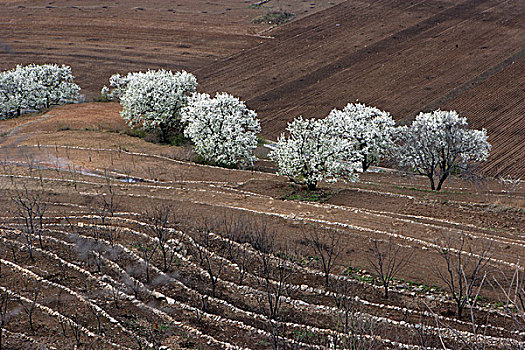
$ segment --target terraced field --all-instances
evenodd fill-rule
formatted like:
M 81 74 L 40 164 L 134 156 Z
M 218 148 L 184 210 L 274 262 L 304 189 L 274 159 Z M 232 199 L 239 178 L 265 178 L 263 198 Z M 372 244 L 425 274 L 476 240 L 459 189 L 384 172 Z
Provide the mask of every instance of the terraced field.
M 195 156 L 189 147 L 171 147 L 150 143 L 133 135 L 120 116 L 118 103 L 87 103 L 56 107 L 46 112 L 0 122 L 0 349 L 521 349 L 525 349 L 525 314 L 519 322 L 501 291 L 512 286 L 514 273 L 524 274 L 522 258 L 525 253 L 525 183 L 488 178 L 473 180 L 449 179 L 441 193 L 428 191 L 427 179 L 377 167 L 353 184 L 323 184 L 313 196 L 275 173 L 274 165 L 264 159 L 264 146 L 256 151 L 262 157 L 253 170 L 226 169 L 194 163 Z M 381 0 L 332 1 L 274 0 L 250 7 L 255 1 L 78 1 L 0 1 L 0 69 L 8 69 L 19 63 L 63 63 L 71 65 L 88 100 L 94 99 L 111 74 L 151 68 L 185 69 L 197 74 L 201 92 L 228 91 L 248 101 L 249 107 L 257 110 L 266 136 L 274 139 L 294 116 L 323 117 L 332 109 L 357 99 L 390 111 L 400 122 L 407 122 L 416 112 L 440 107 L 458 109 L 476 127 L 486 127 L 494 148 L 483 170 L 490 175 L 524 176 L 524 1 Z M 460 319 L 447 276 L 446 256 L 465 258 L 469 273 L 480 260 L 481 270 L 472 284 L 473 296 Z M 393 280 L 387 298 L 376 269 L 378 252 L 389 248 L 407 262 Z M 275 28 L 250 22 L 269 8 L 293 11 L 299 16 L 291 23 Z
M 1 265 L 0 294 L 8 299 L 7 308 L 13 315 L 4 328 L 7 348 L 26 349 L 45 344 L 50 348 L 118 348 L 133 349 L 164 346 L 171 348 L 226 348 L 259 349 L 272 348 L 275 341 L 284 349 L 346 347 L 357 344 L 370 348 L 441 348 L 441 340 L 450 348 L 466 348 L 463 341 L 476 339 L 468 317 L 459 320 L 454 317 L 454 306 L 435 270 L 443 267 L 438 252 L 439 238 L 464 234 L 468 239 L 469 253 L 480 254 L 471 243 L 490 243 L 491 251 L 488 262 L 497 277 L 501 272 L 510 276 L 525 248 L 524 186 L 509 189 L 496 182 L 473 185 L 454 179 L 440 195 L 424 191 L 426 181 L 385 172 L 365 175 L 358 184 L 321 187 L 332 197 L 324 204 L 281 199 L 295 189 L 286 180 L 269 173 L 214 168 L 185 161 L 185 149 L 155 145 L 127 135 L 115 105 L 98 103 L 59 107 L 42 116 L 30 116 L 1 122 L 2 163 L 0 185 L 3 198 L 0 241 Z M 497 290 L 485 284 L 481 292 L 483 299 L 473 310 L 480 327 L 476 332 L 488 347 L 503 349 L 519 349 L 525 336 L 501 308 L 488 305 L 499 297 Z M 371 239 L 386 240 L 391 238 L 402 254 L 413 252 L 409 265 L 400 274 L 387 300 L 371 271 Z M 319 258 L 305 240 L 312 230 L 334 234 L 342 251 L 326 281 Z M 20 203 L 33 203 L 35 230 L 28 230 Z M 344 332 L 346 310 L 351 333 Z M 105 110 L 105 120 L 97 117 Z

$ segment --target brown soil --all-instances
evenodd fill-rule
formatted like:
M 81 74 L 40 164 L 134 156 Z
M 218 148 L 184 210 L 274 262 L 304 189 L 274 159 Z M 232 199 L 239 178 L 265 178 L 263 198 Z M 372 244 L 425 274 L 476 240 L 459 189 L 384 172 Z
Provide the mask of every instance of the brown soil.
M 248 262 L 250 272 L 243 283 L 253 289 L 246 290 L 238 286 L 238 272 L 230 262 L 225 265 L 217 287 L 216 299 L 211 298 L 210 282 L 191 253 L 196 249 L 190 238 L 199 239 L 196 228 L 214 224 L 214 231 L 227 238 L 222 219 L 248 223 L 264 222 L 278 244 L 287 244 L 286 254 L 291 260 L 319 271 L 314 252 L 305 245 L 305 232 L 314 228 L 337 230 L 342 251 L 333 272 L 341 275 L 350 266 L 359 270 L 370 270 L 370 239 L 391 239 L 403 254 L 413 252 L 412 260 L 399 276 L 409 281 L 445 287 L 434 272 L 442 263 L 434 245 L 439 238 L 467 233 L 474 242 L 492 242 L 491 265 L 498 273 L 510 274 L 525 249 L 525 187 L 509 189 L 492 180 L 475 184 L 452 178 L 441 193 L 427 192 L 428 183 L 421 177 L 407 177 L 388 171 L 363 175 L 358 183 L 320 186 L 329 198 L 324 204 L 281 199 L 293 193 L 302 193 L 299 188 L 272 174 L 204 166 L 184 161 L 185 149 L 152 144 L 130 135 L 118 114 L 118 105 L 111 103 L 90 103 L 53 108 L 47 114 L 0 122 L 3 165 L 1 169 L 0 189 L 3 199 L 26 189 L 35 194 L 42 183 L 48 204 L 43 234 L 43 248 L 35 241 L 34 261 L 30 259 L 23 234 L 15 234 L 22 223 L 13 203 L 7 199 L 0 210 L 3 222 L 0 249 L 3 260 L 1 286 L 30 299 L 35 289 L 42 285 L 38 303 L 62 314 L 96 335 L 82 335 L 81 344 L 111 349 L 113 343 L 137 349 L 135 336 L 153 340 L 151 323 L 171 324 L 164 343 L 174 349 L 201 345 L 206 348 L 220 348 L 224 346 L 210 343 L 201 335 L 191 335 L 190 327 L 221 341 L 253 349 L 272 348 L 268 324 L 262 314 L 261 303 L 253 293 L 263 291 L 261 264 L 256 249 Z M 447 302 L 447 292 L 419 290 L 399 284 L 389 299 L 383 299 L 381 289 L 370 283 L 356 282 L 371 276 L 353 273 L 352 294 L 369 302 L 354 306 L 369 317 L 385 317 L 374 332 L 384 338 L 408 344 L 420 344 L 411 327 L 391 322 L 425 323 L 435 327 L 435 320 L 422 314 L 429 307 L 440 315 L 441 326 L 470 331 L 470 325 L 454 321 L 454 306 Z M 329 340 L 320 330 L 306 332 L 305 325 L 340 330 L 334 315 L 327 311 L 319 311 L 315 305 L 335 306 L 333 299 L 319 292 L 299 290 L 301 284 L 325 290 L 321 276 L 296 267 L 288 280 L 293 290 L 287 291 L 288 300 L 302 300 L 306 306 L 284 302 L 280 321 L 289 322 L 284 328 L 284 348 L 292 348 L 291 341 L 327 346 Z M 141 242 L 152 233 L 141 223 L 148 220 L 145 210 L 172 206 L 173 224 L 185 232 L 182 255 L 166 276 L 155 269 L 148 284 L 143 265 L 138 260 Z M 73 332 L 67 327 L 65 338 L 55 316 L 50 316 L 42 310 L 35 312 L 34 331 L 30 330 L 26 313 L 19 312 L 8 326 L 7 345 L 22 349 L 29 340 L 59 347 L 67 347 L 74 343 Z M 105 248 L 100 273 L 94 260 L 92 240 L 101 237 L 106 241 L 117 231 L 116 242 L 127 249 L 116 254 Z M 491 313 L 489 318 L 491 327 L 486 334 L 513 339 L 520 337 L 509 332 L 516 328 L 507 318 Z M 99 217 L 89 216 L 104 214 L 103 198 L 108 199 L 109 189 L 115 194 L 116 212 L 103 223 Z M 98 324 L 88 305 L 96 305 L 119 324 L 104 316 L 100 317 L 103 336 L 98 336 Z M 224 258 L 232 259 L 221 247 L 222 237 L 208 247 Z M 110 289 L 126 283 L 120 303 L 116 304 Z M 134 294 L 125 271 L 146 286 Z M 486 301 L 501 297 L 491 288 L 484 287 L 482 293 Z M 155 253 L 153 263 L 156 268 L 162 269 L 161 253 Z M 172 305 L 155 293 L 161 293 L 182 304 Z M 194 310 L 203 308 L 202 295 L 208 295 L 204 315 Z M 8 308 L 15 311 L 17 303 L 14 294 Z M 20 274 L 18 268 L 25 268 L 37 275 Z M 215 269 L 221 262 L 216 255 L 211 261 Z M 431 344 L 438 345 L 436 336 L 427 335 Z M 240 321 L 248 328 L 240 328 L 229 320 Z M 476 311 L 478 317 L 485 319 L 484 311 Z M 509 346 L 499 339 L 500 349 Z M 450 346 L 461 347 L 448 338 Z M 265 331 L 256 334 L 251 327 Z
M 160 68 L 191 71 L 250 48 L 261 42 L 271 40 L 264 32 L 269 29 L 268 25 L 250 23 L 253 18 L 266 13 L 266 7 L 250 8 L 251 1 L 230 0 L 217 2 L 201 0 L 184 0 L 175 2 L 167 0 L 142 1 L 136 0 L 115 2 L 99 1 L 60 0 L 52 1 L 0 1 L 0 70 L 12 68 L 17 64 L 42 63 L 70 64 L 79 84 L 89 99 L 98 97 L 103 85 L 107 85 L 109 76 L 116 73 Z M 338 0 L 328 2 L 291 0 L 284 2 L 273 0 L 264 5 L 276 9 L 280 8 L 296 13 L 298 18 L 342 2 Z
M 275 139 L 285 128 L 288 121 L 300 115 L 307 117 L 325 117 L 330 110 L 357 100 L 390 111 L 396 119 L 405 122 L 419 112 L 442 108 L 456 108 L 477 128 L 485 127 L 494 146 L 493 152 L 485 170 L 492 175 L 525 176 L 523 145 L 523 137 L 525 106 L 522 96 L 524 69 L 523 58 L 525 43 L 524 26 L 525 2 L 479 1 L 436 1 L 414 2 L 384 0 L 380 1 L 349 1 L 272 31 L 273 40 L 263 42 L 227 60 L 223 60 L 196 70 L 202 89 L 207 91 L 226 90 L 247 100 L 248 105 L 258 111 L 265 136 Z

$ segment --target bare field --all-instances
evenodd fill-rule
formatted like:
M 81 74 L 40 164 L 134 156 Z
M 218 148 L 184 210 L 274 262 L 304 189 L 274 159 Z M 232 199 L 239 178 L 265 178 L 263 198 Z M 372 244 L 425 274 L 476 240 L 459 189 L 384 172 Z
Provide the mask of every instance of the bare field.
M 505 286 L 525 254 L 525 183 L 504 183 L 491 177 L 471 182 L 452 177 L 441 192 L 428 191 L 427 179 L 381 168 L 362 175 L 358 183 L 321 184 L 318 193 L 310 194 L 276 174 L 273 164 L 262 159 L 253 170 L 226 169 L 190 162 L 194 155 L 188 147 L 172 147 L 147 142 L 133 135 L 120 116 L 118 103 L 88 103 L 55 107 L 46 112 L 0 121 L 0 342 L 7 349 L 326 349 L 330 348 L 407 349 L 469 349 L 473 342 L 488 349 L 523 349 L 525 332 L 507 313 L 497 280 Z M 94 99 L 111 74 L 151 68 L 185 69 L 197 74 L 201 92 L 228 91 L 246 100 L 259 113 L 265 137 L 276 138 L 294 116 L 323 117 L 333 108 L 357 100 L 389 110 L 400 121 L 408 121 L 417 111 L 441 107 L 458 109 L 476 127 L 486 127 L 494 149 L 484 172 L 524 177 L 524 111 L 523 91 L 524 1 L 478 1 L 426 0 L 335 1 L 272 0 L 255 9 L 248 6 L 256 1 L 155 0 L 151 1 L 0 1 L 0 69 L 8 69 L 19 63 L 62 63 L 70 65 L 88 99 Z M 484 282 L 475 279 L 475 305 L 461 319 L 441 274 L 446 274 L 445 255 L 486 261 Z M 388 299 L 374 270 L 375 244 L 394 247 L 397 257 L 412 257 L 392 282 Z M 253 24 L 251 19 L 268 11 L 268 7 L 296 12 L 297 19 L 279 28 Z M 330 236 L 339 255 L 328 271 L 323 263 Z M 318 239 L 324 253 L 315 250 L 315 233 Z
M 408 121 L 418 112 L 441 108 L 458 108 L 474 127 L 488 129 L 489 139 L 496 146 L 485 170 L 492 175 L 524 176 L 523 160 L 525 156 L 522 151 L 525 107 L 523 100 L 523 49 L 525 45 L 524 24 L 525 6 L 524 2 L 480 1 L 433 1 L 413 2 L 385 0 L 372 2 L 364 1 L 349 1 L 272 31 L 275 40 L 262 43 L 230 59 L 217 62 L 196 71 L 204 90 L 212 91 L 225 89 L 246 99 L 249 105 L 258 111 L 262 120 L 263 132 L 269 137 L 275 138 L 284 130 L 287 122 L 299 115 L 306 117 L 325 117 L 332 108 L 341 108 L 347 103 L 357 100 L 390 111 L 397 120 Z M 500 106 L 498 111 L 489 106 Z
M 284 179 L 269 173 L 223 169 L 186 162 L 184 149 L 151 144 L 128 135 L 114 103 L 90 103 L 58 107 L 45 114 L 0 122 L 2 154 L 0 189 L 3 199 L 0 249 L 2 262 L 0 293 L 10 295 L 9 310 L 17 310 L 7 326 L 6 343 L 10 349 L 23 349 L 38 343 L 59 348 L 74 346 L 78 339 L 81 348 L 135 348 L 159 338 L 169 348 L 225 348 L 229 346 L 251 349 L 272 348 L 272 327 L 265 315 L 266 286 L 279 286 L 279 268 L 285 266 L 286 277 L 279 323 L 280 345 L 285 349 L 327 347 L 336 336 L 342 336 L 339 307 L 332 296 L 343 285 L 356 299 L 351 306 L 352 313 L 358 315 L 363 334 L 354 339 L 379 348 L 419 347 L 420 338 L 413 325 L 424 324 L 426 345 L 439 348 L 438 334 L 443 331 L 447 343 L 460 348 L 460 341 L 448 329 L 472 332 L 468 322 L 454 319 L 454 306 L 447 299 L 447 294 L 431 285 L 443 286 L 433 272 L 438 263 L 436 239 L 465 232 L 470 240 L 492 242 L 490 267 L 509 275 L 524 252 L 525 192 L 523 185 L 510 189 L 495 181 L 474 184 L 452 179 L 442 193 L 427 192 L 425 179 L 387 173 L 365 174 L 359 183 L 321 187 L 332 196 L 325 204 L 281 199 L 296 189 Z M 397 282 L 389 299 L 382 298 L 382 291 L 370 275 L 370 239 L 390 239 L 406 253 L 415 252 L 408 267 L 398 276 L 411 283 Z M 325 287 L 321 266 L 305 242 L 305 233 L 313 229 L 336 233 L 342 249 Z M 41 195 L 47 205 L 42 225 L 30 249 L 15 202 L 16 194 Z M 496 308 L 475 310 L 476 316 L 489 322 L 485 330 L 494 348 L 506 348 L 522 337 L 513 323 Z M 168 245 L 174 255 L 167 269 L 159 250 L 147 260 L 147 247 L 156 242 L 149 215 L 154 208 L 171 208 L 169 227 L 177 229 Z M 251 230 L 268 234 L 274 244 L 288 248 L 272 253 L 269 276 L 260 246 L 228 225 L 232 222 L 250 224 Z M 499 297 L 497 291 L 487 286 L 482 291 L 484 304 Z M 206 265 L 198 257 L 206 252 L 216 284 L 213 290 Z M 35 305 L 32 331 L 25 311 L 20 306 Z M 212 232 L 208 241 L 199 231 Z M 241 282 L 239 267 L 246 268 Z M 238 252 L 247 256 L 242 265 Z M 106 204 L 111 201 L 114 205 L 110 211 Z
M 17 64 L 42 63 L 57 63 L 70 65 L 88 99 L 98 97 L 101 88 L 112 74 L 133 71 L 162 68 L 174 70 L 194 70 L 270 39 L 264 32 L 269 29 L 268 25 L 250 23 L 253 18 L 266 13 L 266 7 L 250 8 L 252 1 L 234 0 L 221 1 L 189 0 L 178 1 L 156 0 L 147 2 L 136 0 L 116 2 L 112 1 L 78 1 L 61 0 L 52 2 L 40 1 L 0 1 L 0 44 L 8 45 L 8 53 L 0 45 L 0 70 L 9 69 Z M 341 0 L 304 2 L 299 0 L 289 0 L 282 2 L 274 0 L 264 5 L 296 13 L 299 18 L 341 2 Z

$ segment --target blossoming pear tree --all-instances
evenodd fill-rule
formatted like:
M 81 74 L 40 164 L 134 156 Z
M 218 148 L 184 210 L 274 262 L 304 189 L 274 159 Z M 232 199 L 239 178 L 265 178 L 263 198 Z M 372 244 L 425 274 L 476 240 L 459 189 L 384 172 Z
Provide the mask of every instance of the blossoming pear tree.
M 191 94 L 196 91 L 197 81 L 195 76 L 184 71 L 176 72 L 161 70 L 150 70 L 146 72 L 136 72 L 130 73 L 126 76 L 114 75 L 110 78 L 110 85 L 113 89 L 104 87 L 101 94 L 114 98 L 118 98 L 123 108 L 121 114 L 131 128 L 141 128 L 147 131 L 159 129 L 161 133 L 161 141 L 166 142 L 170 131 L 182 131 L 182 126 L 180 122 L 180 110 L 186 106 Z
M 298 117 L 287 125 L 288 136 L 281 135 L 274 150 L 268 156 L 277 163 L 279 175 L 288 176 L 292 181 L 306 185 L 309 190 L 315 190 L 318 183 L 323 180 L 334 182 L 340 179 L 344 181 L 358 181 L 358 171 L 361 167 L 360 160 L 353 141 L 349 139 L 340 137 L 334 130 L 327 119 L 305 119 Z
M 19 116 L 23 110 L 40 110 L 44 108 L 48 108 L 53 105 L 57 105 L 78 102 L 80 87 L 73 82 L 74 78 L 70 67 L 65 65 L 59 66 L 55 64 L 51 64 L 39 65 L 31 64 L 26 66 L 17 65 L 14 69 L 0 73 L 0 116 L 6 117 Z
M 361 160 L 361 166 L 364 173 L 371 165 L 378 162 L 393 146 L 393 134 L 395 123 L 390 114 L 377 108 L 358 103 L 350 103 L 341 110 L 335 109 L 331 111 L 327 118 L 327 122 L 337 135 L 355 144 L 356 150 Z
M 487 139 L 486 129 L 478 130 L 469 129 L 466 117 L 460 117 L 456 111 L 445 111 L 437 110 L 429 113 L 420 113 L 410 126 L 402 126 L 397 128 L 397 136 L 398 146 L 396 152 L 397 157 L 401 166 L 405 166 L 413 169 L 420 174 L 429 177 L 432 190 L 441 190 L 443 184 L 452 172 L 467 170 L 473 163 L 486 160 L 489 154 L 491 146 Z
M 257 145 L 257 135 L 260 131 L 260 125 L 255 111 L 248 109 L 244 102 L 225 92 L 216 94 L 214 99 L 207 94 L 194 94 L 188 106 L 184 108 L 181 113 L 182 122 L 186 124 L 184 131 L 184 135 L 193 141 L 195 150 L 205 161 L 225 166 L 239 165 L 243 167 L 252 165 L 256 158 L 253 153 Z

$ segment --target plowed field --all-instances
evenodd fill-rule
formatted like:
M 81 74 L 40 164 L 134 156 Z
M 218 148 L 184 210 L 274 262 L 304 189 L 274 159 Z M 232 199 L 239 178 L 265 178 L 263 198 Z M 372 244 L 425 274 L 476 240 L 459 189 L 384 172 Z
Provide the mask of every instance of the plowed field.
M 306 117 L 324 117 L 333 108 L 341 108 L 347 103 L 357 100 L 390 111 L 397 120 L 407 121 L 421 110 L 427 111 L 438 108 L 457 108 L 469 119 L 474 127 L 487 127 L 490 140 L 495 147 L 486 169 L 489 174 L 525 176 L 523 144 L 525 144 L 523 116 L 525 112 L 523 73 L 523 58 L 525 43 L 525 3 L 521 1 L 421 1 L 415 2 L 384 0 L 380 1 L 347 1 L 332 8 L 272 31 L 273 40 L 262 43 L 229 59 L 205 67 L 196 71 L 205 91 L 227 90 L 246 99 L 251 107 L 259 111 L 265 135 L 275 138 L 284 130 L 287 122 L 299 115 Z
M 9 69 L 17 64 L 42 63 L 56 63 L 70 65 L 88 99 L 98 97 L 101 88 L 113 73 L 163 68 L 174 70 L 184 69 L 191 71 L 248 48 L 268 39 L 263 32 L 269 29 L 268 25 L 251 23 L 252 19 L 267 12 L 267 7 L 250 8 L 251 1 L 235 0 L 217 1 L 195 0 L 154 0 L 145 2 L 140 0 L 110 1 L 95 0 L 85 1 L 80 0 L 32 1 L 0 1 L 0 70 Z M 273 0 L 264 5 L 293 12 L 300 18 L 331 6 L 342 0 L 305 2 L 298 0 L 283 1 Z

